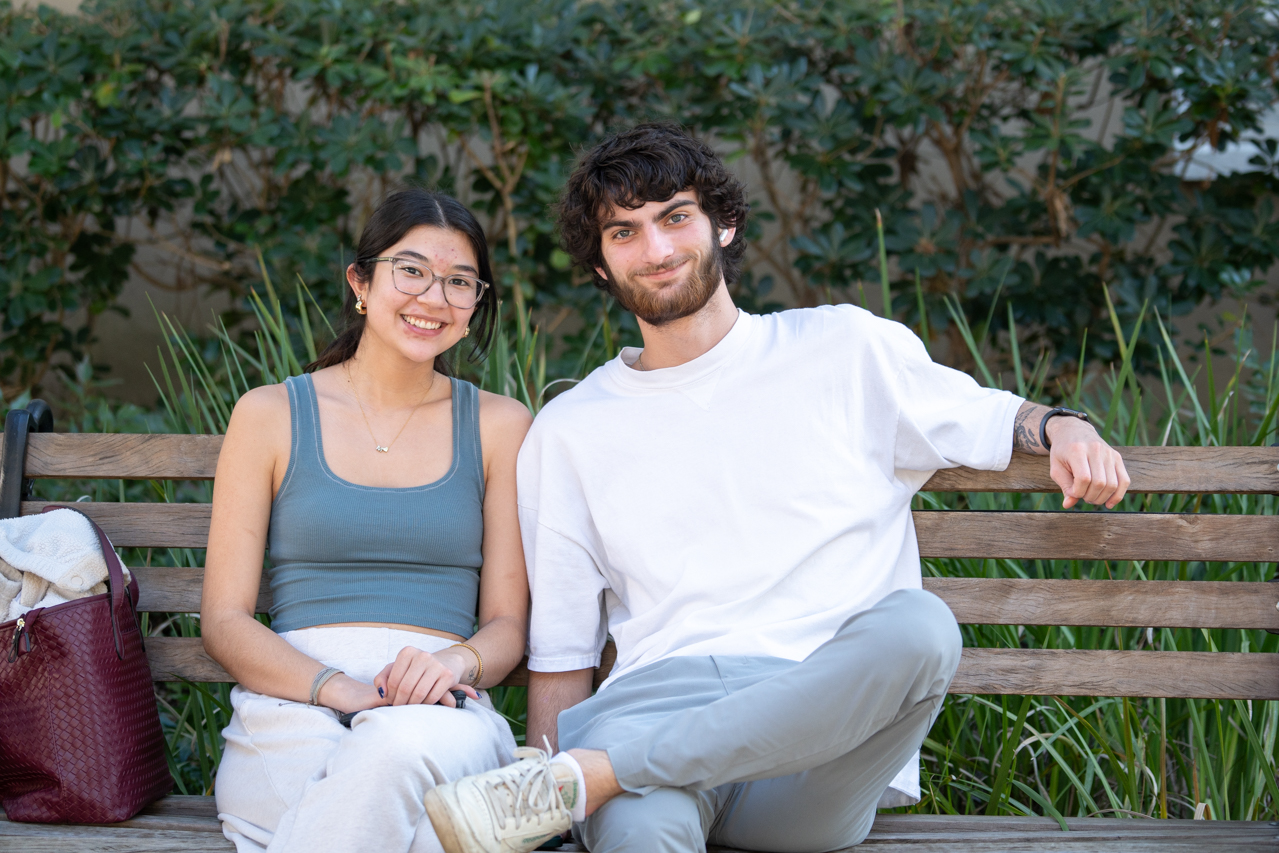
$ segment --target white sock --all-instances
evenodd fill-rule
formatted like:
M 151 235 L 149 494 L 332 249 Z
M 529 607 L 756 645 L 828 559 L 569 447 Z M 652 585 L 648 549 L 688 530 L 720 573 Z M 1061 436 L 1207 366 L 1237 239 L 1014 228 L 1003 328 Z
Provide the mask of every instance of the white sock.
M 560 752 L 550 759 L 556 780 L 560 787 L 560 792 L 566 807 L 570 810 L 572 819 L 576 823 L 584 822 L 586 815 L 586 786 L 583 772 L 577 760 L 566 752 Z

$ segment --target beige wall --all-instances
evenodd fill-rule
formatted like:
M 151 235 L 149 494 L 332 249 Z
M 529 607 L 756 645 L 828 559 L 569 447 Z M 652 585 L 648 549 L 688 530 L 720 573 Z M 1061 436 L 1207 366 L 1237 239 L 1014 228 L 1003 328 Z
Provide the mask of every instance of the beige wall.
M 81 4 L 81 0 L 16 0 L 13 7 L 20 9 L 36 7 L 42 5 L 46 5 L 63 12 L 75 12 L 79 10 Z
M 114 397 L 144 405 L 151 405 L 157 401 L 157 392 L 147 367 L 160 376 L 157 349 L 165 344 L 156 310 L 164 313 L 186 330 L 201 335 L 205 333 L 217 314 L 230 308 L 230 301 L 222 294 L 207 295 L 193 289 L 177 289 L 158 286 L 134 274 L 129 279 L 117 304 L 127 309 L 131 316 L 123 317 L 114 312 L 103 313 L 97 320 L 97 343 L 89 350 L 93 364 L 110 366 L 108 378 L 119 383 L 109 391 Z M 137 263 L 160 281 L 182 280 L 175 274 L 172 256 L 143 246 L 136 256 Z

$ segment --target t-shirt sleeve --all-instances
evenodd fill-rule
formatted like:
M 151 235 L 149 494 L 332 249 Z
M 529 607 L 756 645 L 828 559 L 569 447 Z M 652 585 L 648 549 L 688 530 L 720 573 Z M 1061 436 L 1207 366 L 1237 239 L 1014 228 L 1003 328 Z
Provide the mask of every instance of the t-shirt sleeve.
M 520 506 L 519 515 L 531 597 L 528 669 L 541 672 L 561 672 L 598 667 L 607 635 L 607 624 L 603 602 L 603 592 L 607 585 L 588 550 L 573 540 L 541 523 L 535 510 Z
M 603 594 L 609 585 L 601 570 L 594 526 L 571 459 L 566 458 L 553 413 L 544 410 L 535 421 L 520 451 L 517 464 L 518 515 L 530 589 L 529 669 L 544 672 L 564 672 L 598 666 L 608 633 Z
M 893 391 L 898 408 L 894 455 L 896 468 L 925 471 L 961 466 L 982 470 L 1004 470 L 1011 459 L 1014 419 L 1023 399 L 1009 392 L 981 387 L 971 376 L 932 361 L 919 338 L 901 326 L 891 335 L 891 361 L 896 367 Z

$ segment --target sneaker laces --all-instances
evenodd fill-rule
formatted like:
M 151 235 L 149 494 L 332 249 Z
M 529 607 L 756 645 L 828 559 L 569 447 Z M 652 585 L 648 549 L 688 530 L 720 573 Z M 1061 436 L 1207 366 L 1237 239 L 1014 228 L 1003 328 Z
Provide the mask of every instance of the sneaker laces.
M 514 756 L 520 760 L 489 777 L 486 782 L 493 794 L 489 799 L 500 822 L 508 828 L 513 821 L 517 826 L 533 821 L 540 825 L 544 815 L 549 817 L 564 807 L 559 801 L 558 787 L 547 753 L 534 747 L 520 747 L 515 750 Z

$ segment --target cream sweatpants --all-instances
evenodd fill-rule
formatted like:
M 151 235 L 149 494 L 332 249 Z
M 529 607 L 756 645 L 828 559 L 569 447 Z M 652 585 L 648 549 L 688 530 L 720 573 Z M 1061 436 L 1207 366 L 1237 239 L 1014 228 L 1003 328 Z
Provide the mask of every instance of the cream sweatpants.
M 226 745 L 215 783 L 216 801 L 225 836 L 236 845 L 238 853 L 302 853 L 372 851 L 391 853 L 435 853 L 442 850 L 423 807 L 424 792 L 435 785 L 509 764 L 516 745 L 507 722 L 494 711 L 485 691 L 480 702 L 468 698 L 464 709 L 421 705 L 375 708 L 356 715 L 349 730 L 340 724 L 333 710 L 255 693 L 236 686 L 232 691 L 233 718 L 224 732 Z M 283 633 L 282 637 L 301 652 L 367 683 L 407 645 L 435 653 L 452 644 L 450 640 L 408 631 L 379 628 L 314 628 Z

